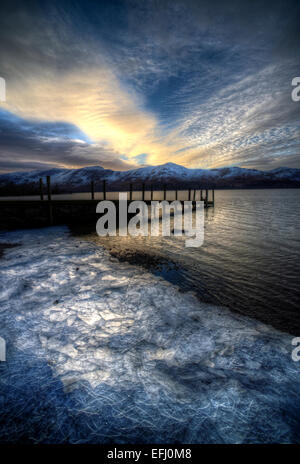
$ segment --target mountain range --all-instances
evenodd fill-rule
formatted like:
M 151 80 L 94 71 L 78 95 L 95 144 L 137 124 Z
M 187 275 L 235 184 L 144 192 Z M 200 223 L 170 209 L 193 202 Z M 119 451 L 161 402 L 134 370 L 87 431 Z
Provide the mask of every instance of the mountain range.
M 115 171 L 96 166 L 73 169 L 54 168 L 47 170 L 24 172 L 13 172 L 0 175 L 0 195 L 6 195 L 37 192 L 39 178 L 44 178 L 51 175 L 51 184 L 54 192 L 74 192 L 89 190 L 91 181 L 95 181 L 95 190 L 102 190 L 102 181 L 106 180 L 108 190 L 129 189 L 129 183 L 138 184 L 144 183 L 147 185 L 152 184 L 155 189 L 160 188 L 165 184 L 171 188 L 237 188 L 300 187 L 300 169 L 282 167 L 267 171 L 234 167 L 230 167 L 211 169 L 190 169 L 170 162 L 162 165 L 143 167 L 126 171 Z

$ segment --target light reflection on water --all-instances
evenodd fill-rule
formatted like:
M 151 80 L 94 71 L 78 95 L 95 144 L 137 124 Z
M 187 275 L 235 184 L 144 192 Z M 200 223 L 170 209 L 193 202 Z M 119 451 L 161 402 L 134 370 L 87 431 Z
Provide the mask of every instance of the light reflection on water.
M 270 190 L 228 190 L 215 192 L 215 207 L 205 211 L 205 244 L 199 248 L 186 248 L 184 238 L 164 237 L 117 237 L 101 238 L 92 233 L 86 237 L 106 246 L 113 254 L 121 259 L 147 266 L 155 273 L 178 285 L 185 290 L 194 290 L 202 300 L 216 304 L 226 305 L 233 310 L 259 319 L 280 329 L 300 335 L 300 313 L 299 309 L 300 293 L 299 277 L 300 273 L 300 238 L 299 234 L 300 220 L 300 189 L 272 189 Z

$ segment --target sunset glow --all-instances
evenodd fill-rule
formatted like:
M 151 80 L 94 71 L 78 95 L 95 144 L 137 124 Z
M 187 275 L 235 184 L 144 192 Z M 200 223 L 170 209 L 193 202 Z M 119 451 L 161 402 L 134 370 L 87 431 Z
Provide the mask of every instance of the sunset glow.
M 7 84 L 7 102 L 1 102 L 0 117 L 2 172 L 45 167 L 80 167 L 86 165 L 97 165 L 122 170 L 141 165 L 156 165 L 171 161 L 189 167 L 211 168 L 236 165 L 261 169 L 269 169 L 279 166 L 297 167 L 299 148 L 299 105 L 291 100 L 291 80 L 298 73 L 297 33 L 293 34 L 295 15 L 291 10 L 289 20 L 279 17 L 284 4 L 272 2 L 272 16 L 268 7 L 226 5 L 226 10 L 218 3 L 218 14 L 227 21 L 214 21 L 213 7 L 202 2 L 155 2 L 101 2 L 97 8 L 78 2 L 76 8 L 68 8 L 68 2 L 53 3 L 28 9 L 24 5 L 17 10 L 12 7 L 0 20 L 0 40 L 4 45 L 0 63 L 0 72 Z M 282 34 L 289 28 L 289 45 L 282 40 Z M 14 22 L 18 35 L 9 27 Z

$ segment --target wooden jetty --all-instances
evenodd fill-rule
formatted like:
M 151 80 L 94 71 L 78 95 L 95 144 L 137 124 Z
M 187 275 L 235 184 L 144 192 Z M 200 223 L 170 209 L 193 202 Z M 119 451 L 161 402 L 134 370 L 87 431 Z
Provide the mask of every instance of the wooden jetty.
M 26 197 L 0 198 L 0 222 L 1 228 L 30 227 L 58 224 L 67 224 L 72 222 L 98 219 L 99 215 L 96 215 L 96 205 L 102 200 L 111 200 L 118 206 L 118 192 L 114 191 L 109 191 L 106 180 L 102 181 L 102 191 L 95 191 L 95 182 L 91 180 L 90 193 L 81 193 L 87 198 L 75 198 L 75 193 L 73 199 L 64 199 L 69 194 L 63 194 L 53 195 L 51 188 L 51 179 L 48 175 L 46 178 L 46 190 L 42 178 L 39 179 L 39 195 L 34 199 L 26 199 Z M 152 201 L 161 201 L 166 200 L 171 202 L 175 200 L 182 202 L 187 201 L 191 201 L 194 209 L 196 205 L 196 201 L 204 201 L 204 208 L 214 207 L 214 189 L 204 188 L 184 189 L 168 189 L 168 185 L 164 185 L 159 190 L 155 190 L 153 185 L 144 183 L 140 184 L 137 190 L 137 186 L 130 183 L 128 186 L 127 197 L 128 203 L 137 200 L 142 200 L 150 205 Z

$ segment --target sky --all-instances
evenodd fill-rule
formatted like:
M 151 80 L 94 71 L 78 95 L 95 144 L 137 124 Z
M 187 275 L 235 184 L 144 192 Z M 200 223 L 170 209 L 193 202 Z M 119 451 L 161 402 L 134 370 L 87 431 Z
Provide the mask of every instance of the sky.
M 231 166 L 268 170 L 283 166 L 300 168 L 300 102 L 291 101 L 292 79 L 300 74 L 300 1 L 280 1 L 155 0 L 63 1 L 4 1 L 0 5 L 0 76 L 6 81 L 6 101 L 0 101 L 0 172 L 25 171 L 54 167 L 69 168 L 97 165 L 116 170 L 125 170 L 147 165 L 157 165 L 171 162 L 192 168 L 213 168 Z

